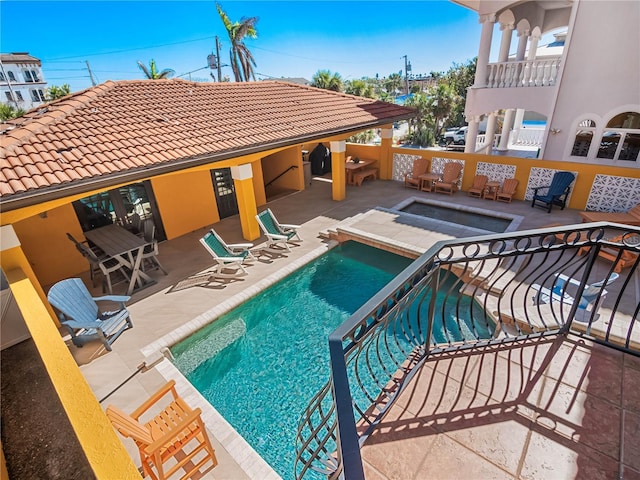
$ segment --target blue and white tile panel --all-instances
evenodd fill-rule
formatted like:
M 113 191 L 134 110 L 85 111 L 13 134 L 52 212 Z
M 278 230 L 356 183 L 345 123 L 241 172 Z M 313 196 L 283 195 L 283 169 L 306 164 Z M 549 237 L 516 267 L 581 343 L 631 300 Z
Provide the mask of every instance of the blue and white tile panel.
M 405 175 L 412 172 L 414 160 L 421 158 L 421 156 L 417 155 L 394 153 L 393 156 L 393 164 L 392 179 L 399 181 L 404 181 Z
M 509 165 L 492 163 L 482 162 L 478 162 L 476 168 L 476 175 L 486 175 L 490 181 L 493 181 L 502 183 L 506 179 L 511 178 L 515 178 L 516 170 L 516 165 Z
M 550 169 L 546 168 L 532 167 L 529 176 L 525 194 L 525 200 L 532 200 L 533 196 L 533 188 L 538 187 L 549 186 L 555 173 L 561 171 L 567 171 L 565 170 Z M 575 181 L 572 185 L 572 189 L 567 199 L 567 205 L 569 201 L 573 192 Z M 578 172 L 574 171 L 574 175 L 578 178 Z
M 605 174 L 597 174 L 594 179 L 589 196 L 587 201 L 586 210 L 592 211 L 613 212 L 625 212 L 640 203 L 640 178 L 604 175 Z

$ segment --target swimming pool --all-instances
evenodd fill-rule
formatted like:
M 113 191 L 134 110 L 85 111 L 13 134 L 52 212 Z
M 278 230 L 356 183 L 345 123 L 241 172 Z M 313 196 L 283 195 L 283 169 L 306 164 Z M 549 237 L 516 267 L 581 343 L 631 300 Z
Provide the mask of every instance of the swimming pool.
M 283 478 L 292 478 L 297 422 L 308 402 L 328 378 L 328 335 L 410 263 L 409 259 L 355 242 L 345 242 L 217 320 L 171 349 L 176 366 L 217 410 Z

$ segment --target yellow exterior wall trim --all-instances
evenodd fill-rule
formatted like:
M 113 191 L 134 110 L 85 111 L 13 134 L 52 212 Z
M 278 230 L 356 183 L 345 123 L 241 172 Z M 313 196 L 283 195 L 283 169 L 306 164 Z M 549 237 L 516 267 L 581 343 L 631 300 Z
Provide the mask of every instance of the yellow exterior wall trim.
M 49 312 L 39 297 L 37 290 L 25 273 L 20 269 L 5 271 L 9 285 L 63 407 L 97 479 L 140 479 L 140 474 L 94 395 L 55 326 L 49 319 Z

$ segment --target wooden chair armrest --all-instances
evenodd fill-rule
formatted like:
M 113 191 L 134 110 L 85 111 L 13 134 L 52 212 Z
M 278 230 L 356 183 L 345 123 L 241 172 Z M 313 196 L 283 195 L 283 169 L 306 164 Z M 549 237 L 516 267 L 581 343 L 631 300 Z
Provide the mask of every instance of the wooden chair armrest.
M 159 400 L 169 392 L 171 392 L 175 401 L 178 397 L 177 393 L 175 389 L 175 380 L 170 380 L 157 391 L 135 410 L 132 412 L 131 417 L 135 418 L 136 420 L 145 412 Z

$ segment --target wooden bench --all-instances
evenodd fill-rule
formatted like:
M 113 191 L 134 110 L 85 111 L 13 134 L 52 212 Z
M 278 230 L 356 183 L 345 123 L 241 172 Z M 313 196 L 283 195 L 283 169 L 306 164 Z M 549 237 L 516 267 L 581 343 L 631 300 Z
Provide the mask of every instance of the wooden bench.
M 377 177 L 377 168 L 365 168 L 356 172 L 355 172 L 353 177 L 355 185 L 360 186 L 365 179 L 370 178 L 376 181 Z
M 631 225 L 640 226 L 640 203 L 625 213 L 598 212 L 584 211 L 579 213 L 583 222 L 591 222 L 606 221 Z

